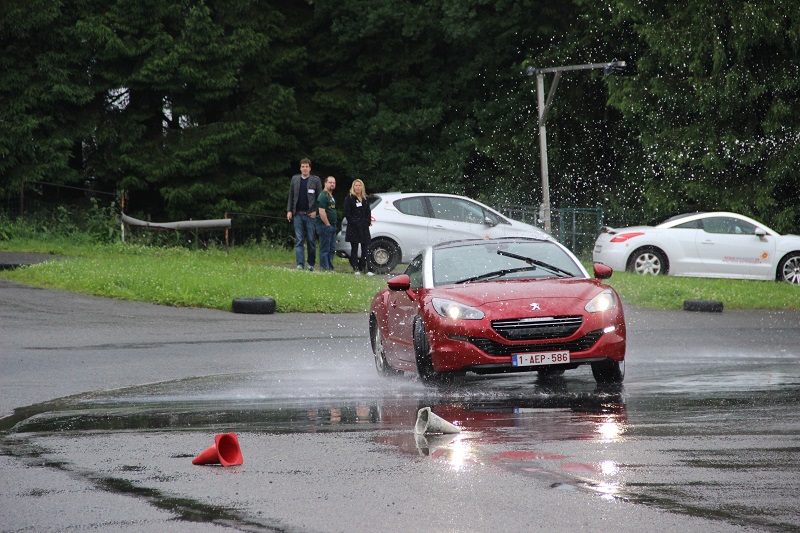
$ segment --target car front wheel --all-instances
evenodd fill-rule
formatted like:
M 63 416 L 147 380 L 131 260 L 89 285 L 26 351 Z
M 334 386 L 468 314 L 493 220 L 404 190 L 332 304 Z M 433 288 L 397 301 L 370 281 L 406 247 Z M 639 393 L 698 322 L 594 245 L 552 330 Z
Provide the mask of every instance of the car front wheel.
M 438 372 L 434 370 L 430 347 L 424 325 L 421 317 L 417 316 L 414 320 L 413 327 L 413 334 L 416 363 L 420 380 L 426 384 L 446 384 L 451 383 L 458 373 L 454 372 Z
M 662 275 L 666 275 L 669 271 L 667 258 L 662 251 L 652 247 L 645 247 L 637 250 L 630 256 L 628 267 L 629 271 L 637 274 Z
M 598 385 L 615 384 L 619 384 L 623 382 L 625 373 L 625 361 L 616 361 L 609 359 L 605 360 L 591 363 L 591 368 L 594 377 Z
M 546 380 L 557 378 L 560 377 L 565 373 L 565 369 L 561 368 L 543 367 L 537 371 L 539 379 Z
M 778 269 L 778 281 L 785 281 L 793 285 L 800 285 L 800 253 L 796 252 L 793 252 L 784 257 L 780 263 Z
M 378 274 L 386 274 L 392 271 L 400 261 L 400 250 L 396 243 L 388 239 L 379 238 L 372 241 L 368 249 L 368 258 L 370 270 Z

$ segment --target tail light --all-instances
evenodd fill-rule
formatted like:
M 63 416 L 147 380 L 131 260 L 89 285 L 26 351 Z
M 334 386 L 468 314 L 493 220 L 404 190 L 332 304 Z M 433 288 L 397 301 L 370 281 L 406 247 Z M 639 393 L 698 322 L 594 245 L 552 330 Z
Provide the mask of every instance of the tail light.
M 629 233 L 625 233 L 619 234 L 613 237 L 609 242 L 617 243 L 624 242 L 628 240 L 645 234 L 642 232 L 631 232 Z

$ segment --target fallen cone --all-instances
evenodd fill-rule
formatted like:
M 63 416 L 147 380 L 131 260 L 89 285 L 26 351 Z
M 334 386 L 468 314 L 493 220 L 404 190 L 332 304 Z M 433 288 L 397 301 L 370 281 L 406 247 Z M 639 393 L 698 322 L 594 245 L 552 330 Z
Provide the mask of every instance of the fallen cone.
M 243 459 L 238 439 L 235 433 L 216 434 L 214 444 L 210 446 L 200 454 L 192 460 L 192 464 L 198 465 L 215 464 L 220 464 L 224 466 L 242 465 Z
M 436 433 L 449 434 L 461 432 L 461 428 L 443 419 L 431 411 L 430 407 L 419 408 L 417 419 L 415 426 L 415 434 L 421 435 L 428 433 Z

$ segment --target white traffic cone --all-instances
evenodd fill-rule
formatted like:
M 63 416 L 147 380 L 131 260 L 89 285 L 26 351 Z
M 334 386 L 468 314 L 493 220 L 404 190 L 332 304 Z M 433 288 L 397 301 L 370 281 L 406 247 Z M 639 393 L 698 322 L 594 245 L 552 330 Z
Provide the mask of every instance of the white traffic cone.
M 443 448 L 449 445 L 457 438 L 452 434 L 441 434 L 431 435 L 415 434 L 414 437 L 416 446 L 420 455 L 429 456 L 441 448 Z
M 430 407 L 419 408 L 415 429 L 415 434 L 440 433 L 444 433 L 448 434 L 461 432 L 461 428 L 443 419 L 431 411 Z

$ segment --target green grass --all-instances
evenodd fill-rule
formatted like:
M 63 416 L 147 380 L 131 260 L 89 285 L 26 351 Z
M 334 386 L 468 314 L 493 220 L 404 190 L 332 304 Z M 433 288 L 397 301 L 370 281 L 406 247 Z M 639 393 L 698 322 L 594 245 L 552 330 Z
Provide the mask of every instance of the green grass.
M 341 272 L 300 271 L 294 270 L 294 251 L 264 247 L 241 247 L 228 254 L 221 250 L 195 251 L 179 248 L 160 248 L 118 244 L 66 249 L 56 246 L 37 248 L 28 251 L 64 253 L 71 252 L 69 260 L 49 262 L 0 273 L 2 278 L 38 287 L 59 289 L 98 296 L 184 307 L 200 307 L 230 310 L 233 297 L 270 297 L 276 300 L 277 312 L 318 312 L 331 313 L 367 311 L 373 295 L 386 284 L 383 279 L 352 275 L 343 260 L 338 260 Z M 0 250 L 10 251 L 8 246 L 0 246 Z
M 722 302 L 725 310 L 742 309 L 800 309 L 800 287 L 773 281 L 762 281 L 662 276 L 643 276 L 625 272 L 615 272 L 608 283 L 616 289 L 625 303 L 644 307 L 660 309 L 682 309 L 684 300 L 713 300 Z
M 336 257 L 337 272 L 307 272 L 294 270 L 294 250 L 266 245 L 239 246 L 227 252 L 219 249 L 194 250 L 178 247 L 161 247 L 130 244 L 92 244 L 72 239 L 15 239 L 0 241 L 0 251 L 18 251 L 48 253 L 69 256 L 68 260 L 50 262 L 0 273 L 2 278 L 38 287 L 60 289 L 74 292 L 118 299 L 142 301 L 165 305 L 230 310 L 233 298 L 244 296 L 259 296 L 275 298 L 278 312 L 365 312 L 376 292 L 385 286 L 385 279 L 352 275 L 345 260 Z M 616 271 L 608 282 L 619 292 L 625 304 L 660 309 L 681 309 L 685 299 L 716 300 L 723 302 L 725 309 L 800 309 L 800 287 L 777 282 L 667 277 L 644 277 Z

